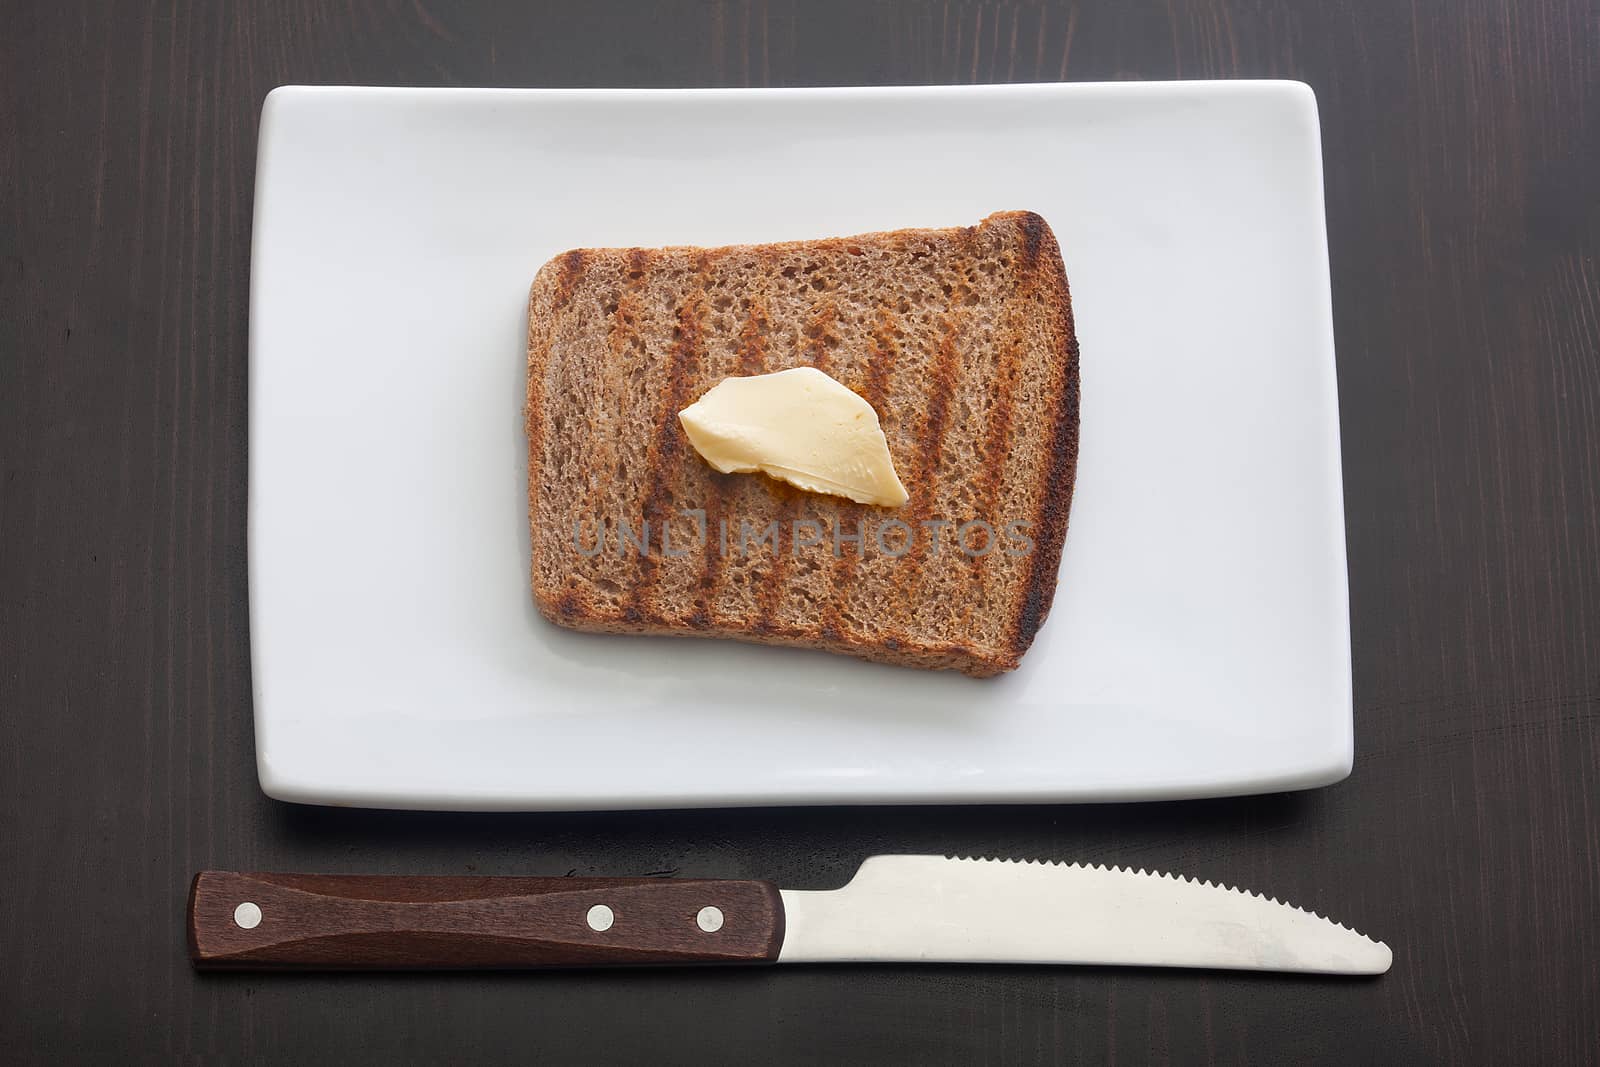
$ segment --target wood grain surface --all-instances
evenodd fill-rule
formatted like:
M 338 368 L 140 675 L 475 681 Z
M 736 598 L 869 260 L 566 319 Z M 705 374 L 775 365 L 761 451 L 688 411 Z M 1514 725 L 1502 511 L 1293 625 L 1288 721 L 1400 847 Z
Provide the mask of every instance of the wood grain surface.
M 187 937 L 192 961 L 202 969 L 490 969 L 708 963 L 768 963 L 777 959 L 785 931 L 785 914 L 777 887 L 768 882 L 666 878 L 623 878 L 285 874 L 206 871 L 194 877 L 187 906 Z M 705 908 L 715 909 L 717 925 L 708 930 L 699 918 Z M 591 910 L 604 907 L 604 921 L 591 921 Z M 255 911 L 241 923 L 238 909 L 245 905 Z
M 1180 0 L 1154 5 L 899 3 L 817 0 L 514 3 L 375 0 L 219 5 L 6 2 L 0 32 L 0 578 L 0 1060 L 7 1062 L 629 1062 L 894 1063 L 1134 1062 L 1585 1063 L 1600 1049 L 1600 64 L 1600 6 L 1587 1 Z M 256 119 L 264 92 L 286 82 L 446 85 L 767 85 L 1239 76 L 1299 77 L 1317 90 L 1323 125 L 1344 447 L 1357 724 L 1356 771 L 1346 784 L 1302 795 L 1140 806 L 758 811 L 544 816 L 462 816 L 299 809 L 264 799 L 253 772 L 245 560 L 246 312 Z M 455 874 L 757 876 L 802 889 L 838 885 L 865 854 L 903 849 L 1105 861 L 1166 868 L 1249 886 L 1334 915 L 1395 946 L 1393 973 L 1371 982 L 1139 971 L 904 967 L 508 975 L 196 975 L 187 963 L 183 902 L 198 869 Z

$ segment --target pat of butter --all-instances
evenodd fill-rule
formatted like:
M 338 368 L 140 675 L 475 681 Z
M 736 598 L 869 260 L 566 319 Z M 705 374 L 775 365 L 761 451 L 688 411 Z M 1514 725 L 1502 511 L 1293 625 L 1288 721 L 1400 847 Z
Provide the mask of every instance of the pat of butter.
M 762 472 L 808 491 L 842 496 L 859 503 L 900 507 L 909 497 L 898 477 L 876 413 L 867 401 L 825 373 L 809 366 L 769 374 L 725 379 L 679 413 L 680 422 L 694 447 L 713 468 L 724 473 Z

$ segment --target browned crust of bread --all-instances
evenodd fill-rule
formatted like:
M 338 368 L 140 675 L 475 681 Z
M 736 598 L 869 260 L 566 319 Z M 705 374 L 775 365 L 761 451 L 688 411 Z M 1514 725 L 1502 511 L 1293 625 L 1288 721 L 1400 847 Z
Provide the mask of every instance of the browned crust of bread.
M 1026 240 L 1025 246 L 1047 276 L 1053 292 L 1049 305 L 1054 317 L 1055 342 L 1061 353 L 1049 463 L 1044 476 L 1043 506 L 1034 523 L 1040 533 L 1029 561 L 1029 575 L 1018 613 L 1012 645 L 1018 661 L 1031 646 L 1052 605 L 1074 489 L 1078 454 L 1080 390 L 1079 352 L 1069 287 L 1057 239 L 1043 218 L 1033 212 L 1023 212 L 1020 220 Z
M 1079 424 L 1079 355 L 1069 289 L 1058 243 L 1045 220 L 1033 212 L 1000 212 L 963 231 L 900 230 L 777 244 L 707 248 L 688 246 L 623 250 L 633 271 L 646 275 L 663 257 L 692 255 L 702 271 L 722 257 L 742 253 L 770 263 L 797 249 L 820 255 L 843 254 L 862 245 L 911 241 L 931 233 L 972 235 L 985 226 L 1011 224 L 1019 228 L 1023 241 L 1023 275 L 1039 288 L 1054 370 L 1048 462 L 1041 464 L 1036 495 L 1041 504 L 1032 516 L 1035 545 L 1004 646 L 931 641 L 911 632 L 897 632 L 870 643 L 825 621 L 816 626 L 788 627 L 764 616 L 731 624 L 702 609 L 683 616 L 663 616 L 650 609 L 642 591 L 652 583 L 662 562 L 644 555 L 625 609 L 615 614 L 602 609 L 579 590 L 541 583 L 537 557 L 540 542 L 537 521 L 546 399 L 544 392 L 554 324 L 591 259 L 619 250 L 573 249 L 552 259 L 539 270 L 530 289 L 525 426 L 528 438 L 529 518 L 535 556 L 531 589 L 542 616 L 568 629 L 598 633 L 718 637 L 774 645 L 815 648 L 879 662 L 935 669 L 954 669 L 981 678 L 1016 669 L 1050 612 L 1069 515 L 1077 461 Z M 690 389 L 681 353 L 670 358 L 663 399 L 653 431 L 651 497 L 658 496 L 672 465 L 689 452 L 675 418 Z M 739 373 L 758 373 L 762 367 L 762 313 L 758 305 L 741 334 Z M 939 435 L 952 381 L 931 382 L 930 391 L 945 394 L 942 404 L 935 398 L 925 434 Z M 697 328 L 693 309 L 677 309 L 687 353 Z M 711 585 L 718 579 L 713 568 L 707 566 L 701 582 Z M 779 489 L 779 495 L 792 503 L 804 494 Z M 938 441 L 924 441 L 923 450 L 937 450 Z M 1016 347 L 1020 339 L 1009 335 L 1002 343 Z

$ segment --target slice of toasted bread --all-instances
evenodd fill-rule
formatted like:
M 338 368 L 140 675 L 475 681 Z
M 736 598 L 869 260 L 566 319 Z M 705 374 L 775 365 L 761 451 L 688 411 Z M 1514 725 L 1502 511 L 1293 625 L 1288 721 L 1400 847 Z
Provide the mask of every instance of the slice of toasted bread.
M 711 636 L 819 648 L 885 662 L 987 675 L 1016 668 L 1051 606 L 1076 468 L 1079 397 L 1078 353 L 1067 281 L 1055 236 L 1038 214 L 1005 211 L 969 228 L 906 230 L 813 241 L 715 248 L 579 249 L 558 256 L 539 270 L 530 293 L 526 411 L 533 592 L 542 614 L 559 625 L 587 631 Z M 689 445 L 676 414 L 719 380 L 814 365 L 865 397 L 877 411 L 910 502 L 894 510 L 803 492 L 763 476 L 717 474 Z

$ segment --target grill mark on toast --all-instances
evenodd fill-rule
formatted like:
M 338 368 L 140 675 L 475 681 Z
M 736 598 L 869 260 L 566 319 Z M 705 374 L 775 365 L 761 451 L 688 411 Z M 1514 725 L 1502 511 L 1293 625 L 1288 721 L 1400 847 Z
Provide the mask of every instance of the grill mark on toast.
M 977 512 L 972 518 L 992 522 L 1004 467 L 999 458 L 1011 433 L 1015 404 L 1015 389 L 1020 376 L 1019 357 L 1023 345 L 1009 337 L 1000 347 L 1002 370 L 996 383 L 996 392 L 985 431 L 982 455 L 985 462 L 977 475 Z M 975 565 L 984 557 L 969 557 Z
M 977 475 L 977 514 L 972 517 L 995 525 L 995 511 L 1005 465 L 998 459 L 1011 433 L 1015 412 L 1015 392 L 1022 373 L 1022 356 L 1028 345 L 1018 309 L 1025 306 L 1037 288 L 1038 274 L 1034 268 L 1039 256 L 1038 243 L 1044 235 L 1039 229 L 1028 225 L 1030 219 L 1042 226 L 1044 221 L 1034 214 L 1020 220 L 1024 247 L 1021 265 L 1025 269 L 1017 281 L 1017 288 L 1002 310 L 1002 331 L 998 338 L 999 365 L 994 400 L 985 429 L 982 455 L 984 462 Z M 968 558 L 974 572 L 983 570 L 983 561 L 995 553 L 992 549 Z M 991 531 L 991 546 L 997 535 Z
M 960 363 L 957 341 L 965 327 L 966 314 L 958 310 L 942 315 L 940 336 L 930 383 L 926 417 L 917 436 L 918 449 L 915 479 L 918 485 L 930 485 L 941 460 L 947 425 L 949 403 L 954 391 Z M 922 492 L 912 502 L 912 513 L 919 522 L 928 516 L 930 493 Z M 908 557 L 915 567 L 920 566 L 921 550 L 915 547 Z
M 608 357 L 601 370 L 600 396 L 610 397 L 617 395 L 620 376 L 625 372 L 629 362 L 626 341 L 638 330 L 637 307 L 640 292 L 643 288 L 647 255 L 640 249 L 629 250 L 628 261 L 631 273 L 625 275 L 617 299 L 617 307 L 608 326 L 606 341 Z M 602 451 L 598 464 L 602 475 L 587 489 L 578 518 L 595 516 L 601 496 L 616 485 L 621 453 L 614 435 L 603 435 L 600 444 Z
M 740 375 L 753 376 L 764 372 L 766 365 L 766 343 L 770 325 L 765 294 L 756 294 L 752 299 L 752 306 L 741 331 L 738 354 Z
M 881 304 L 877 310 L 877 320 L 870 335 L 872 343 L 863 373 L 863 396 L 872 406 L 875 412 L 882 412 L 886 400 L 889 375 L 900 359 L 900 347 L 896 337 L 898 321 L 890 307 Z
M 778 632 L 773 619 L 784 591 L 782 585 L 787 569 L 783 549 L 783 532 L 786 527 L 791 530 L 796 507 L 792 497 L 785 497 L 779 509 L 778 534 L 773 550 L 773 561 L 766 576 L 755 575 L 756 580 L 761 583 L 756 600 L 756 613 L 749 626 L 758 633 L 768 634 Z
M 1031 278 L 1039 267 L 1040 255 L 1046 236 L 1050 232 L 1046 221 L 1035 212 L 1017 212 L 1015 218 L 1016 223 L 1020 230 L 1022 238 L 1022 246 L 1020 268 L 1024 278 Z
M 928 596 L 924 589 L 928 542 L 922 536 L 922 522 L 933 517 L 948 519 L 948 515 L 932 516 L 936 484 L 936 476 L 947 435 L 949 406 L 956 387 L 961 368 L 960 339 L 967 327 L 968 313 L 957 306 L 941 316 L 941 329 L 931 377 L 926 415 L 919 433 L 915 484 L 923 488 L 908 502 L 906 520 L 913 530 L 912 548 L 901 560 L 905 569 L 902 581 L 906 586 L 917 590 L 908 613 L 913 625 Z M 941 529 L 941 554 L 948 553 L 951 532 L 948 527 Z M 908 634 L 900 639 L 910 645 L 922 640 Z
M 900 349 L 895 337 L 897 322 L 891 308 L 881 304 L 877 310 L 877 320 L 870 334 L 870 344 L 862 374 L 861 396 L 881 415 L 886 400 L 889 374 L 899 361 Z M 837 641 L 850 632 L 842 617 L 840 587 L 848 578 L 851 568 L 849 558 L 842 550 L 828 571 L 828 583 L 823 620 L 824 635 Z M 847 517 L 853 521 L 857 532 L 861 532 L 862 518 L 873 509 L 841 499 L 838 519 L 842 524 Z M 866 557 L 864 544 L 857 559 L 857 566 Z
M 717 624 L 715 605 L 720 581 L 722 560 L 719 550 L 719 540 L 716 533 L 718 523 L 722 516 L 721 502 L 718 494 L 713 492 L 705 499 L 703 507 L 705 525 L 702 550 L 701 571 L 698 584 L 699 593 L 695 611 L 688 621 L 698 629 Z
M 815 306 L 804 328 L 804 349 L 811 358 L 811 365 L 826 373 L 830 373 L 831 358 L 829 348 L 836 341 L 837 303 L 830 296 Z
M 740 483 L 733 477 L 713 472 L 708 465 L 703 465 L 710 489 L 702 503 L 704 526 L 696 609 L 687 622 L 696 629 L 706 629 L 726 625 L 716 609 L 724 581 L 724 555 L 718 529 L 729 509 L 725 507 L 724 494 Z M 739 330 L 733 353 L 734 373 L 745 375 L 757 374 L 764 363 L 766 338 L 768 327 L 765 296 L 758 292 L 751 294 L 749 309 Z M 708 337 L 702 348 L 702 378 L 707 383 L 724 378 L 723 374 L 712 374 L 709 365 L 711 345 Z
M 999 550 L 999 517 L 995 514 L 1003 484 L 1005 464 L 1001 461 L 1015 421 L 1016 391 L 1023 373 L 1022 361 L 1028 345 L 1019 310 L 1031 299 L 1039 274 L 1028 265 L 1038 260 L 1038 247 L 1029 250 L 1030 234 L 1026 219 L 1012 219 L 1021 229 L 1023 247 L 1018 264 L 1020 271 L 1010 296 L 1002 295 L 1000 326 L 996 339 L 997 361 L 992 403 L 982 437 L 981 464 L 975 479 L 975 512 L 969 520 L 986 522 L 990 529 L 983 546 L 973 545 L 973 553 L 964 552 L 970 593 L 963 607 L 963 627 L 969 627 L 972 614 L 981 605 L 988 612 L 996 609 L 987 603 L 987 581 L 993 558 Z M 1007 650 L 996 648 L 992 653 L 1005 655 Z M 1042 233 L 1035 231 L 1032 238 L 1042 239 Z
M 763 290 L 753 296 L 750 315 L 741 336 L 749 342 L 741 345 L 740 354 L 741 371 L 747 376 L 770 372 L 770 352 L 768 344 L 771 324 L 771 307 L 766 289 L 776 268 L 775 259 L 770 251 L 762 250 L 757 253 L 758 272 Z M 744 615 L 737 625 L 757 635 L 774 635 L 775 629 L 763 614 L 763 597 L 768 595 L 767 585 L 762 584 L 758 566 L 750 564 L 745 584 L 754 586 L 750 614 Z M 745 500 L 784 486 L 764 484 L 760 478 L 731 478 L 730 491 Z M 730 530 L 728 534 L 730 542 L 739 536 L 738 531 Z M 742 540 L 739 548 L 741 559 L 745 556 Z M 726 570 L 719 576 L 726 577 Z
M 733 512 L 723 507 L 723 493 L 737 494 L 747 490 L 753 480 L 744 477 L 714 475 L 714 490 L 705 502 L 706 526 L 700 582 L 701 612 L 712 625 L 723 626 L 730 622 L 719 616 L 716 606 L 726 586 L 724 549 L 718 523 Z M 759 375 L 767 370 L 767 342 L 770 329 L 770 310 L 765 292 L 757 292 L 751 295 L 750 309 L 740 330 L 736 354 L 738 374 L 745 376 Z
M 575 249 L 565 253 L 561 258 L 559 270 L 552 295 L 552 314 L 563 310 L 570 301 L 577 283 L 583 272 L 586 260 L 586 252 L 582 249 Z
M 772 620 L 782 599 L 792 547 L 794 521 L 799 508 L 800 491 L 783 494 L 778 517 L 779 526 L 772 565 L 757 598 L 757 613 L 752 625 L 760 633 L 774 633 Z M 829 346 L 834 339 L 833 329 L 837 319 L 837 305 L 830 296 L 816 304 L 803 329 L 803 347 L 811 365 L 827 373 L 830 361 Z M 783 551 L 785 532 L 791 541 L 789 555 Z
M 645 482 L 647 493 L 641 520 L 646 521 L 659 513 L 671 496 L 670 487 L 677 481 L 678 461 L 683 453 L 683 437 L 677 414 L 686 404 L 702 344 L 706 257 L 702 254 L 698 259 L 700 274 L 696 288 L 677 309 L 675 335 L 668 357 L 667 384 L 661 406 L 657 411 Z M 639 571 L 623 611 L 625 621 L 656 624 L 668 622 L 650 602 L 659 572 L 659 559 L 647 551 L 638 555 Z M 670 521 L 663 515 L 661 522 Z

